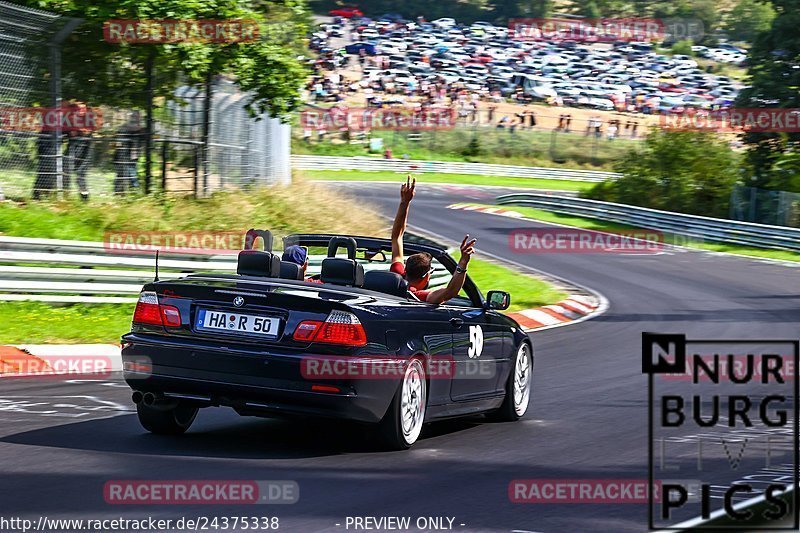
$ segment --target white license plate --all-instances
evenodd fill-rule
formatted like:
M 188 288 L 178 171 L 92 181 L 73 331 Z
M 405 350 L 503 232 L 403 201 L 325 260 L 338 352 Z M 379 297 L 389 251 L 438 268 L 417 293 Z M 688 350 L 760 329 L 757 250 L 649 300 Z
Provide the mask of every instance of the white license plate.
M 249 315 L 227 312 L 215 311 L 200 309 L 198 312 L 196 322 L 196 329 L 201 330 L 211 330 L 260 335 L 271 337 L 277 337 L 280 321 L 278 318 Z

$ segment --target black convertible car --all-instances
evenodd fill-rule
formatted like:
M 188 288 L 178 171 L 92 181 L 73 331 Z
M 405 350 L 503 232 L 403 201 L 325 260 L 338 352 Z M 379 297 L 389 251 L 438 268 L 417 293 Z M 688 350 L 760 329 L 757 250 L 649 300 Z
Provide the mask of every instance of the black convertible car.
M 502 420 L 517 420 L 526 412 L 530 396 L 533 355 L 531 341 L 515 321 L 498 312 L 508 307 L 511 298 L 503 291 L 490 291 L 485 299 L 469 277 L 460 296 L 440 306 L 417 301 L 402 277 L 389 271 L 390 242 L 385 239 L 308 234 L 286 236 L 283 244 L 308 247 L 309 257 L 322 259 L 318 274 L 304 280 L 300 267 L 273 255 L 270 232 L 251 230 L 265 239 L 264 251 L 252 250 L 252 237 L 238 257 L 237 274 L 194 274 L 175 280 L 154 281 L 143 286 L 133 319 L 132 331 L 122 337 L 124 371 L 142 426 L 153 433 L 178 434 L 187 430 L 202 407 L 229 406 L 241 415 L 268 416 L 301 415 L 345 418 L 376 425 L 389 448 L 406 449 L 417 440 L 424 422 L 481 412 Z M 446 280 L 457 262 L 435 243 L 406 243 L 407 253 L 429 252 Z

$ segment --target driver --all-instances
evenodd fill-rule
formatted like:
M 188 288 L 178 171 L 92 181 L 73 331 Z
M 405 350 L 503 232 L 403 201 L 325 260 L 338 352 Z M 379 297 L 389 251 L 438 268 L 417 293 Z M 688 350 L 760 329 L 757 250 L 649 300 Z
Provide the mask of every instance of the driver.
M 408 176 L 406 184 L 402 184 L 400 193 L 401 199 L 393 225 L 391 238 L 392 248 L 392 262 L 390 270 L 404 277 L 409 282 L 409 289 L 419 300 L 436 304 L 443 303 L 457 296 L 464 284 L 466 277 L 467 267 L 474 250 L 476 239 L 471 239 L 467 233 L 460 246 L 461 256 L 455 271 L 446 287 L 433 290 L 427 290 L 431 275 L 435 270 L 432 266 L 432 257 L 429 253 L 423 252 L 410 255 L 403 264 L 403 237 L 406 227 L 410 203 L 414 196 L 416 180 Z

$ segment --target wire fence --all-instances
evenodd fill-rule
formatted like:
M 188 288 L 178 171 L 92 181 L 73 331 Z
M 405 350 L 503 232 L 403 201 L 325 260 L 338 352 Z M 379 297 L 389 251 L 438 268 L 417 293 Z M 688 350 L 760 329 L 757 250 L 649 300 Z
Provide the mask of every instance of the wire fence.
M 9 199 L 29 199 L 101 196 L 162 191 L 202 196 L 224 189 L 290 181 L 289 145 L 290 131 L 288 126 L 266 116 L 251 116 L 245 108 L 249 98 L 229 80 L 220 76 L 213 79 L 209 109 L 205 112 L 206 92 L 201 88 L 182 86 L 155 111 L 152 135 L 148 133 L 144 111 L 96 106 L 81 94 L 71 94 L 69 100 L 62 98 L 61 79 L 71 73 L 62 71 L 62 42 L 80 24 L 80 20 L 0 2 L 0 194 Z
M 796 227 L 800 227 L 800 194 L 786 191 L 767 190 L 754 187 L 737 185 L 732 192 L 730 206 L 730 218 L 734 220 L 763 224 Z

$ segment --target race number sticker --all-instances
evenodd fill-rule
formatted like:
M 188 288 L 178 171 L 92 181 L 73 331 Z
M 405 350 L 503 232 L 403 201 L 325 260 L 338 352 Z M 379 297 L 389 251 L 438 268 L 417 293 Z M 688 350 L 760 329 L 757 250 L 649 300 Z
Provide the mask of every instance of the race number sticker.
M 470 344 L 468 352 L 468 356 L 471 358 L 476 358 L 481 355 L 483 348 L 484 335 L 480 325 L 472 325 L 469 327 L 470 337 Z

